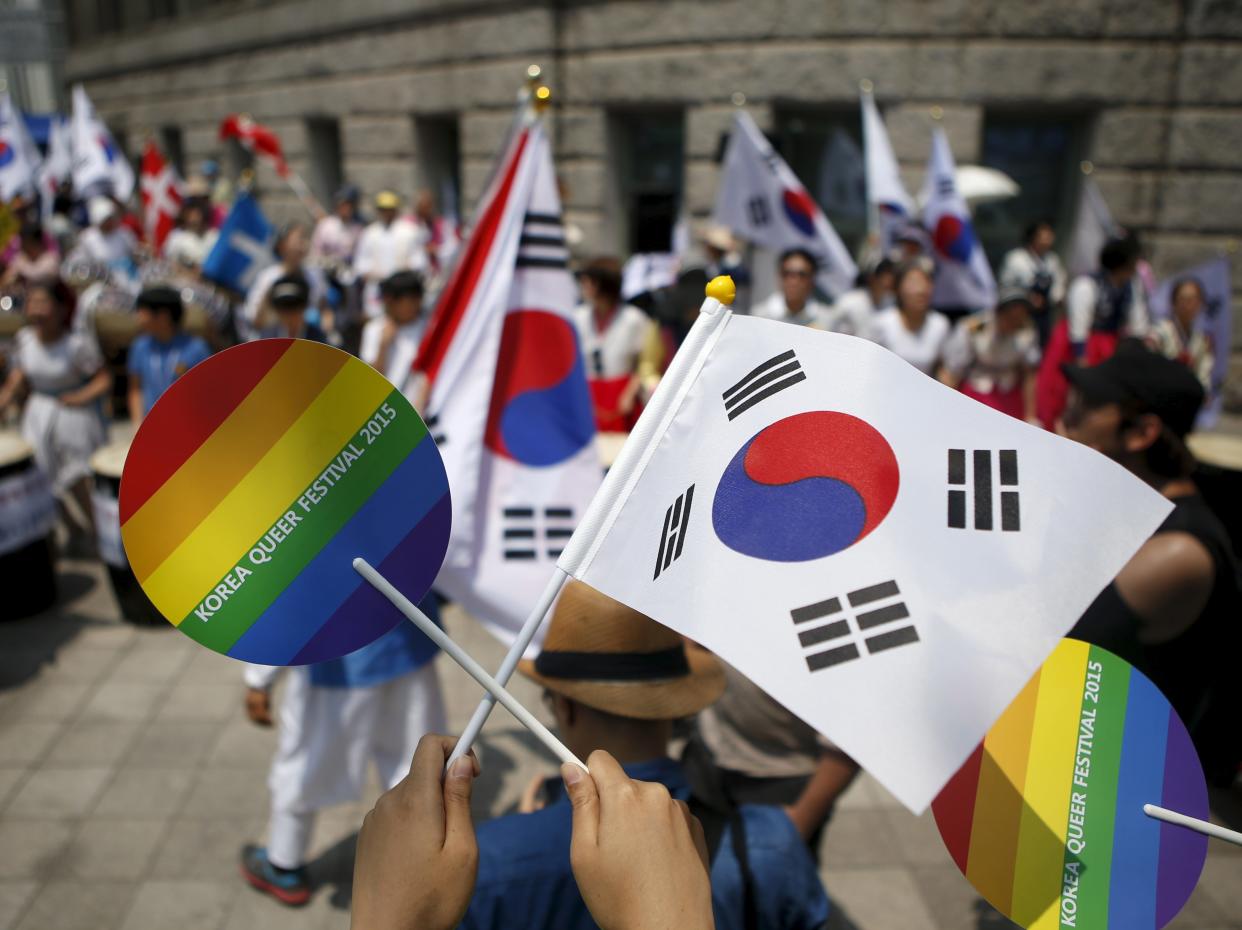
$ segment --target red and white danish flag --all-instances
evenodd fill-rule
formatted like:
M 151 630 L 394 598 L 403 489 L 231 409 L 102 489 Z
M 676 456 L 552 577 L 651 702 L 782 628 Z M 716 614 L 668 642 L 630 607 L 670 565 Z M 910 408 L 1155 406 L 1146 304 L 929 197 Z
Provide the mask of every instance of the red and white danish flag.
M 141 165 L 141 197 L 143 208 L 144 234 L 147 242 L 157 254 L 161 253 L 165 241 L 175 225 L 182 201 L 181 182 L 172 164 L 168 162 L 153 141 L 148 141 L 144 150 Z

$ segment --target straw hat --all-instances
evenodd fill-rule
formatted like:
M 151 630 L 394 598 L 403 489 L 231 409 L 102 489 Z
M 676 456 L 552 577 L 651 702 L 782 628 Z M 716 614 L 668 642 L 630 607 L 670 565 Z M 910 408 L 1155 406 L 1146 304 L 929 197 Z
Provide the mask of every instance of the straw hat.
M 389 190 L 385 190 L 378 193 L 375 197 L 374 203 L 376 208 L 382 210 L 394 210 L 399 209 L 401 202 L 400 197 L 395 193 Z
M 548 629 L 542 653 L 534 661 L 522 660 L 518 669 L 540 685 L 580 703 L 617 716 L 651 720 L 669 720 L 692 715 L 714 702 L 722 694 L 726 681 L 720 664 L 713 655 L 699 649 L 687 649 L 678 634 L 636 611 L 575 580 L 570 580 L 562 591 Z
M 733 251 L 736 247 L 736 242 L 730 229 L 721 225 L 711 224 L 704 227 L 700 233 L 700 240 L 708 245 L 727 253 Z

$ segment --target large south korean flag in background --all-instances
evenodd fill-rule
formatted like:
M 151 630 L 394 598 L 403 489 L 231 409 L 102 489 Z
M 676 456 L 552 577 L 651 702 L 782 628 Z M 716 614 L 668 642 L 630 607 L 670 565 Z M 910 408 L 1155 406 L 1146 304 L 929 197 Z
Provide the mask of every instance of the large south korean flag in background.
M 818 264 L 817 286 L 827 294 L 834 297 L 852 288 L 857 274 L 857 266 L 822 210 L 789 166 L 773 148 L 748 113 L 739 110 L 729 138 L 712 221 L 726 226 L 753 244 L 778 254 L 788 249 L 801 248 L 815 256 Z
M 710 300 L 559 564 L 568 572 L 717 652 L 861 763 L 910 809 L 923 810 L 1092 600 L 1164 518 L 1171 507 L 1160 495 L 1096 452 L 999 414 L 937 383 L 886 350 L 860 339 L 737 315 Z

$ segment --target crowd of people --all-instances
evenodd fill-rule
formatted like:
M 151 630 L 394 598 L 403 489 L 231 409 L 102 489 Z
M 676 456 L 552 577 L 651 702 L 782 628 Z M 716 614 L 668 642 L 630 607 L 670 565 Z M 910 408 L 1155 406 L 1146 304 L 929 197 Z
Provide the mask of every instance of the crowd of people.
M 517 813 L 473 828 L 468 803 L 477 760 L 461 761 L 439 780 L 452 740 L 420 736 L 445 728 L 432 648 L 407 625 L 345 659 L 293 672 L 281 714 L 268 843 L 242 851 L 245 880 L 290 906 L 305 903 L 312 893 L 305 862 L 316 810 L 358 796 L 367 764 L 374 759 L 388 790 L 361 828 L 354 906 L 356 925 L 371 927 L 653 926 L 820 927 L 830 907 L 815 865 L 836 802 L 859 771 L 851 759 L 732 668 L 653 621 L 577 582 L 570 582 L 552 614 L 543 652 L 521 670 L 540 686 L 563 741 L 590 766 L 531 784 Z M 1192 278 L 1175 283 L 1171 318 L 1152 320 L 1140 246 L 1133 236 L 1104 244 L 1096 271 L 1070 281 L 1057 258 L 1052 225 L 1041 220 L 1003 261 L 996 305 L 965 314 L 932 307 L 936 268 L 924 234 L 899 237 L 892 254 L 872 254 L 852 289 L 836 296 L 816 293 L 816 257 L 796 248 L 777 257 L 778 288 L 736 311 L 872 340 L 943 383 L 1005 414 L 1063 432 L 1117 460 L 1175 503 L 1174 513 L 1084 616 L 1075 633 L 1126 658 L 1151 675 L 1186 720 L 1212 778 L 1225 783 L 1237 774 L 1237 692 L 1223 663 L 1238 644 L 1239 584 L 1229 535 L 1198 493 L 1185 438 L 1211 388 L 1213 346 L 1197 325 L 1205 288 Z M 234 342 L 278 336 L 312 339 L 354 351 L 421 406 L 423 386 L 412 370 L 431 304 L 453 260 L 458 233 L 423 192 L 408 213 L 397 193 L 379 192 L 367 223 L 357 188 L 344 187 L 326 216 L 284 227 L 246 293 L 228 293 L 201 275 L 223 217 L 210 177 L 191 179 L 176 228 L 156 250 L 134 217 L 107 195 L 59 199 L 46 224 L 33 204 L 10 205 L 19 227 L 0 257 L 0 313 L 20 322 L 4 356 L 0 416 L 21 406 L 20 430 L 67 508 L 64 516 L 83 549 L 91 547 L 90 457 L 106 440 L 112 415 L 139 424 L 164 391 L 194 365 Z M 582 261 L 575 319 L 598 429 L 621 433 L 631 429 L 694 319 L 708 278 L 724 272 L 749 285 L 743 244 L 714 226 L 701 231 L 701 262 L 686 257 L 677 283 L 623 300 L 623 263 L 612 255 Z M 256 724 L 271 725 L 273 672 L 255 666 L 246 672 L 246 711 Z M 104 319 L 119 314 L 133 323 L 121 338 L 103 339 Z M 434 616 L 439 600 L 431 594 L 422 608 Z

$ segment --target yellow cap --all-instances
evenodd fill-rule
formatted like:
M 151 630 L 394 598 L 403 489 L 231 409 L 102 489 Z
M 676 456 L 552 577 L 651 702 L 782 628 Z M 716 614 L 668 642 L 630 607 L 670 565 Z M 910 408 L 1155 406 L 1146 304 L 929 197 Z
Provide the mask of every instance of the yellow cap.
M 715 299 L 726 306 L 731 306 L 736 296 L 736 288 L 732 278 L 726 275 L 721 275 L 711 280 L 706 287 L 706 295 Z
M 394 192 L 385 190 L 378 193 L 375 198 L 375 205 L 377 209 L 390 209 L 394 210 L 400 208 L 400 197 Z

